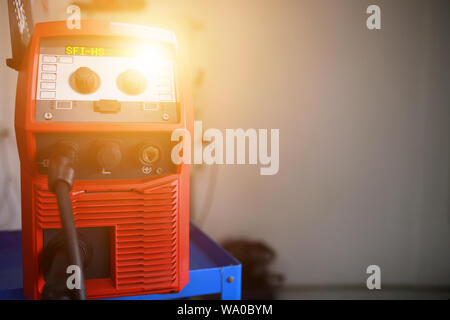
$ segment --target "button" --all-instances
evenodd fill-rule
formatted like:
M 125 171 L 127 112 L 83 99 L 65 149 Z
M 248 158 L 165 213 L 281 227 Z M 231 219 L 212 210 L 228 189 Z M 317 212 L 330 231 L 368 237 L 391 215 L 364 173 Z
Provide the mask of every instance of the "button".
M 143 103 L 143 109 L 146 111 L 155 111 L 159 109 L 159 104 L 156 102 L 147 102 Z
M 62 56 L 64 57 L 59 57 L 58 60 L 59 63 L 70 64 L 74 63 L 73 62 L 73 57 L 67 56 Z
M 57 58 L 54 56 L 44 56 L 43 58 L 43 62 L 46 63 L 55 63 L 57 62 Z
M 42 67 L 42 71 L 51 72 L 56 72 L 57 70 L 57 65 L 55 64 L 43 64 Z
M 44 80 L 56 80 L 56 74 L 54 73 L 41 73 L 41 79 Z
M 121 111 L 121 107 L 120 103 L 116 100 L 100 100 L 94 102 L 94 111 L 102 113 L 117 113 Z
M 54 82 L 41 82 L 41 89 L 56 89 L 56 83 Z
M 41 91 L 40 94 L 40 98 L 43 99 L 55 99 L 56 97 L 56 92 L 54 91 Z
M 68 110 L 72 109 L 72 101 L 57 101 L 56 104 L 56 109 L 64 109 Z

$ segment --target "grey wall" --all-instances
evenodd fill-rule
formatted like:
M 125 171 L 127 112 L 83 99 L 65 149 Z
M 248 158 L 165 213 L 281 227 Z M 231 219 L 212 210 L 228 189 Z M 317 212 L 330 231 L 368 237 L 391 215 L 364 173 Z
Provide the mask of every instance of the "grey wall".
M 279 254 L 274 269 L 285 274 L 289 284 L 332 285 L 350 284 L 365 285 L 365 268 L 372 263 L 381 266 L 383 284 L 432 285 L 450 285 L 449 138 L 449 77 L 448 48 L 449 28 L 448 1 L 302 1 L 298 0 L 268 1 L 170 1 L 154 0 L 136 21 L 185 28 L 195 78 L 202 69 L 204 81 L 194 88 L 196 119 L 203 120 L 204 128 L 280 128 L 280 172 L 274 176 L 260 176 L 256 166 L 195 167 L 193 171 L 193 218 L 218 242 L 232 236 L 266 240 Z M 1 63 L 1 79 L 2 123 L 10 124 L 15 74 Z M 369 31 L 365 26 L 367 5 L 378 3 L 382 10 L 382 31 Z M 2 57 L 9 57 L 5 10 L 1 10 L 2 17 Z M 1 218 L 6 210 L 2 202 Z M 18 227 L 13 223 L 1 227 Z M 0 171 L 1 182 L 5 173 Z
M 365 28 L 367 1 L 258 1 L 257 7 L 254 2 L 231 1 L 215 7 L 205 19 L 204 48 L 205 83 L 198 102 L 204 108 L 201 117 L 209 127 L 280 128 L 281 140 L 280 173 L 272 178 L 259 176 L 256 168 L 221 167 L 210 215 L 205 225 L 207 231 L 219 240 L 234 235 L 268 240 L 280 253 L 276 268 L 286 273 L 289 282 L 300 284 L 321 284 L 364 283 L 366 267 L 371 264 L 381 265 L 384 284 L 450 284 L 449 141 L 449 99 L 448 62 L 441 66 L 446 56 L 438 41 L 449 38 L 449 29 L 443 30 L 431 2 L 382 1 L 382 31 L 370 31 Z

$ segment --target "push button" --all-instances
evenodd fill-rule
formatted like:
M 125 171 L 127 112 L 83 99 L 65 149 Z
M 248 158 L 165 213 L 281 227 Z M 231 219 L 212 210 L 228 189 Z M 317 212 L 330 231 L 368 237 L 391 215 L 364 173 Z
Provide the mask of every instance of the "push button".
M 121 107 L 120 103 L 116 100 L 100 100 L 94 102 L 94 111 L 102 113 L 117 113 L 121 111 Z

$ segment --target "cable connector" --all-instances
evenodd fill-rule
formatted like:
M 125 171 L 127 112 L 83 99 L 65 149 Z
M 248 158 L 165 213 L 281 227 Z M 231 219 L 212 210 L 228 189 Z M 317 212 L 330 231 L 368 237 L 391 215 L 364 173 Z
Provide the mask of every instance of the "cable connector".
M 65 142 L 60 142 L 54 149 L 50 159 L 50 162 L 48 172 L 48 187 L 51 192 L 55 193 L 55 187 L 56 183 L 60 181 L 65 182 L 69 186 L 69 190 L 72 189 L 75 171 L 74 167 L 77 161 L 78 149 L 76 145 L 71 143 Z

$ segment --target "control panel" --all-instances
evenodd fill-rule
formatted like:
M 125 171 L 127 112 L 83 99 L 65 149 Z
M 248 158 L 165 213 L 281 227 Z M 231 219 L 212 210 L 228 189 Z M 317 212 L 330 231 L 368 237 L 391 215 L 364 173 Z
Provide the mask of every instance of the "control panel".
M 176 77 L 174 45 L 156 41 L 142 42 L 104 38 L 93 39 L 73 37 L 69 39 L 49 38 L 43 39 L 40 44 L 35 107 L 35 122 L 104 123 L 175 123 L 179 121 L 179 106 L 176 87 Z M 147 178 L 176 172 L 176 167 L 171 161 L 170 156 L 172 143 L 168 132 L 138 134 L 134 133 L 117 133 L 112 132 L 91 134 L 85 133 L 44 133 L 36 134 L 36 162 L 39 173 L 45 175 L 52 150 L 61 142 L 72 144 L 81 156 L 77 162 L 76 179 L 87 180 Z
M 175 58 L 172 47 L 157 42 L 137 43 L 122 43 L 118 47 L 117 42 L 80 39 L 72 39 L 69 43 L 61 39 L 43 39 L 40 46 L 36 97 L 36 122 L 43 122 L 177 122 L 179 118 L 177 104 Z
M 36 135 L 36 144 L 37 152 L 36 157 L 38 172 L 43 175 L 47 175 L 52 150 L 61 143 L 73 145 L 79 155 L 75 164 L 75 178 L 81 180 L 126 179 L 140 179 L 176 173 L 176 166 L 171 160 L 171 151 L 175 144 L 170 139 L 170 133 L 162 132 L 160 133 L 97 133 L 93 136 L 89 133 L 60 133 L 56 135 L 52 133 L 41 133 Z

